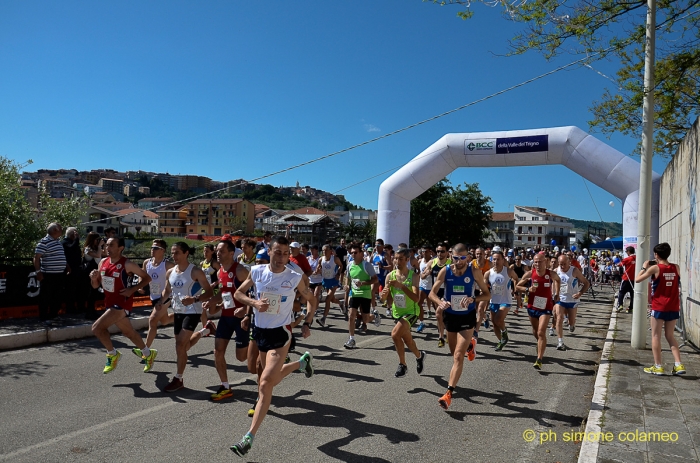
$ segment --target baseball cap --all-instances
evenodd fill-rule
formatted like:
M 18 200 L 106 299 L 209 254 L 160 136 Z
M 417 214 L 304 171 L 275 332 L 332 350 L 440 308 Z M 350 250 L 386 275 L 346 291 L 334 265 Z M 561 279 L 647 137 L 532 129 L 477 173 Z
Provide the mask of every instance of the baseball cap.
M 373 248 L 372 247 L 368 247 L 367 250 L 369 252 L 373 252 Z
M 290 247 L 293 248 L 299 248 L 301 247 L 300 243 L 299 243 L 295 241 L 295 242 L 290 243 Z
M 502 252 L 501 247 L 499 246 L 495 246 L 492 248 L 492 252 Z
M 262 250 L 258 251 L 256 257 L 259 259 L 267 260 L 269 261 L 270 259 L 268 254 L 266 250 L 264 249 L 260 249 Z

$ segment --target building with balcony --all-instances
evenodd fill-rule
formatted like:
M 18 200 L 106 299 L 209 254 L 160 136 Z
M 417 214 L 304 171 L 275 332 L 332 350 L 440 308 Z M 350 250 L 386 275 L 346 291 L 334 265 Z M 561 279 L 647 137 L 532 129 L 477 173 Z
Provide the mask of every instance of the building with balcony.
M 158 232 L 159 226 L 159 215 L 153 212 L 141 209 L 133 208 L 119 210 L 114 212 L 119 220 L 119 226 L 120 234 L 122 235 L 128 232 L 134 235 L 141 233 L 154 234 Z
M 288 230 L 291 237 L 294 241 L 323 245 L 326 240 L 332 239 L 337 242 L 339 234 L 339 222 L 330 216 L 325 214 L 306 214 L 292 213 L 279 217 L 273 224 L 273 229 L 271 230 L 274 235 L 284 235 Z
M 138 207 L 144 209 L 149 209 L 159 208 L 167 204 L 171 203 L 175 201 L 175 199 L 171 197 L 150 197 L 146 198 L 143 198 L 138 201 Z
M 187 204 L 186 226 L 187 234 L 194 234 L 220 236 L 224 234 L 235 234 L 240 231 L 245 234 L 252 234 L 255 226 L 255 204 L 245 199 L 215 199 L 198 199 Z
M 512 248 L 514 240 L 513 232 L 515 227 L 515 214 L 511 212 L 494 212 L 489 219 L 488 228 L 491 233 L 490 240 L 486 240 L 491 244 L 501 246 L 501 247 Z
M 564 247 L 568 247 L 570 239 L 570 232 L 573 226 L 565 217 L 549 212 L 544 208 L 527 206 L 514 206 L 514 234 L 513 247 L 551 248 L 555 246 Z M 549 244 L 554 241 L 554 245 Z
M 124 181 L 120 179 L 100 178 L 97 184 L 100 187 L 106 192 L 124 194 Z
M 186 222 L 189 208 L 186 206 L 173 206 L 159 209 L 156 211 L 159 217 L 158 224 L 159 233 L 163 236 L 183 236 L 187 234 Z
M 189 191 L 199 193 L 204 193 L 210 191 L 211 187 L 211 179 L 207 177 L 188 175 L 176 175 L 177 181 L 177 190 L 182 191 Z

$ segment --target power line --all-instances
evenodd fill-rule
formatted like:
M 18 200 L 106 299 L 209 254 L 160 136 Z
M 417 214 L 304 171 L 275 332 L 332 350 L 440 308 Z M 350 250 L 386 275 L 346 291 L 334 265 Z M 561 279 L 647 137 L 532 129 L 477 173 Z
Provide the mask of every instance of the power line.
M 524 81 L 452 109 L 404 127 L 342 149 L 277 171 L 216 190 L 155 207 L 146 210 L 150 211 L 175 205 L 185 202 L 189 202 L 195 199 L 221 192 L 240 185 L 254 182 L 277 175 L 309 165 L 373 143 L 409 130 L 454 113 L 526 85 L 558 72 L 586 61 L 590 60 L 592 56 L 586 56 Z M 83 223 L 82 225 L 118 218 L 138 213 L 138 211 L 131 213 Z

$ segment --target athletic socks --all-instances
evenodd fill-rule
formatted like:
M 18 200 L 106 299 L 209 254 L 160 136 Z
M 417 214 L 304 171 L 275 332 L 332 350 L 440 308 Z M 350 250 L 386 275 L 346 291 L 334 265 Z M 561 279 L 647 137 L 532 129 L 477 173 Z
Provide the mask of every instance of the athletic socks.
M 111 355 L 116 355 L 116 351 L 117 353 L 116 349 L 112 349 L 111 351 L 108 351 L 108 354 Z
M 222 386 L 226 389 L 230 389 L 230 386 L 228 382 L 222 382 Z
M 150 349 L 147 347 L 145 347 L 141 349 L 142 355 L 144 357 L 148 357 L 150 354 Z

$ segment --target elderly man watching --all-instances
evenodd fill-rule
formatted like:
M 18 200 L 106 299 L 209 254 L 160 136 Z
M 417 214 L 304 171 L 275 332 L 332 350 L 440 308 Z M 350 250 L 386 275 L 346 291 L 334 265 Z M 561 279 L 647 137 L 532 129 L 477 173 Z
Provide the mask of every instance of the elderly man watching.
M 58 314 L 62 300 L 62 292 L 64 284 L 65 272 L 68 268 L 64 248 L 59 240 L 62 235 L 62 228 L 60 224 L 52 223 L 47 228 L 47 235 L 37 244 L 33 261 L 37 279 L 40 283 L 39 306 L 39 312 L 40 318 L 46 325 L 51 326 L 53 320 Z

